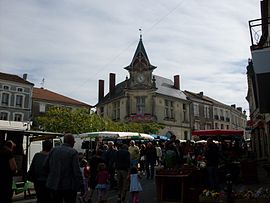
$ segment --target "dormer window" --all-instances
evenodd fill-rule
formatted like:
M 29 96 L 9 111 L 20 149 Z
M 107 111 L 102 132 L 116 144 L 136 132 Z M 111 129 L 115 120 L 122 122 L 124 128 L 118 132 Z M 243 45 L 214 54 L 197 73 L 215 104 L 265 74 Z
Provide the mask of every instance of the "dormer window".
M 17 88 L 18 93 L 19 92 L 23 92 L 23 88 L 19 88 L 21 87 Z

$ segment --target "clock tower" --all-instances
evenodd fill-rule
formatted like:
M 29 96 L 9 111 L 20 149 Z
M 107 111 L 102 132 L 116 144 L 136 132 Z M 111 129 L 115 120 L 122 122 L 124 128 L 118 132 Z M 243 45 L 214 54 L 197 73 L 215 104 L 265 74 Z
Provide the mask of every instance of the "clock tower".
M 152 75 L 153 70 L 157 67 L 151 65 L 144 47 L 142 40 L 142 36 L 140 33 L 140 39 L 136 50 L 132 60 L 129 66 L 125 67 L 125 69 L 129 71 L 130 78 L 128 81 L 128 88 L 131 89 L 151 89 L 156 86 L 155 85 L 155 80 Z

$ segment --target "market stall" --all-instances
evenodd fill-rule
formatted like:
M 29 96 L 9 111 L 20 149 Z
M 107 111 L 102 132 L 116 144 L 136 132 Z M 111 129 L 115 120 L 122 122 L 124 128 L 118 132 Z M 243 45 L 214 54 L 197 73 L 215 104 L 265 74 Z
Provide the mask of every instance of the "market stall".
M 162 168 L 156 171 L 156 178 L 155 176 L 156 181 L 157 199 L 157 203 L 193 203 L 198 202 L 198 199 L 200 191 L 200 173 L 199 169 L 193 166 L 184 166 L 178 169 L 168 168 Z

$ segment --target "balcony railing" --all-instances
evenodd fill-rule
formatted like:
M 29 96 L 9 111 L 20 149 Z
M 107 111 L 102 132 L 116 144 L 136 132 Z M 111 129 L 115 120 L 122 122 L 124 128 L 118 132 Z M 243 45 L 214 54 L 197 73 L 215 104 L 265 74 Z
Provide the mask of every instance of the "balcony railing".
M 270 28 L 270 17 L 266 18 L 264 18 L 252 20 L 249 21 L 249 26 L 251 41 L 251 50 L 253 50 L 265 48 L 270 47 L 269 26 Z

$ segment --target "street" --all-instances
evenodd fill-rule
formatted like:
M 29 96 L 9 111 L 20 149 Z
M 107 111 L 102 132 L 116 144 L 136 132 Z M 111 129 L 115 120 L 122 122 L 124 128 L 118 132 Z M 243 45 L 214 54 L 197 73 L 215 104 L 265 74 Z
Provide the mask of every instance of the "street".
M 142 187 L 143 187 L 143 191 L 140 194 L 140 203 L 156 203 L 156 196 L 155 181 L 153 180 L 147 180 L 144 176 L 141 181 Z M 36 201 L 35 197 L 23 199 L 23 193 L 17 195 L 13 198 L 13 202 L 20 203 L 36 203 Z M 117 190 L 110 190 L 108 193 L 108 203 L 117 203 Z M 96 192 L 95 192 L 92 203 L 93 202 L 94 203 L 96 202 Z M 127 197 L 129 198 L 129 194 Z M 78 203 L 80 202 L 78 201 L 77 201 Z

